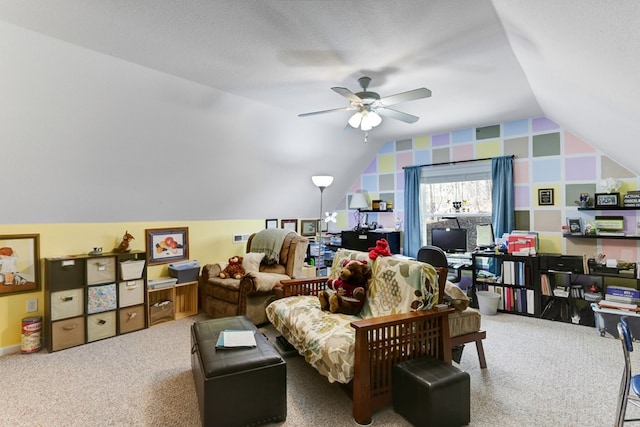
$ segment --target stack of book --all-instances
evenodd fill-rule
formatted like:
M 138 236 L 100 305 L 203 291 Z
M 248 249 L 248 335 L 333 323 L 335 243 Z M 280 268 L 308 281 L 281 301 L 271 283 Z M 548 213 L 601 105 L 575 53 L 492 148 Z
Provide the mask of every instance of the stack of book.
M 633 288 L 618 286 L 608 286 L 605 292 L 605 300 L 599 301 L 598 304 L 600 308 L 609 308 L 634 312 L 638 312 L 638 306 L 640 303 L 640 290 Z
M 640 207 L 640 191 L 635 190 L 637 191 L 628 191 L 623 197 L 623 206 L 626 207 Z

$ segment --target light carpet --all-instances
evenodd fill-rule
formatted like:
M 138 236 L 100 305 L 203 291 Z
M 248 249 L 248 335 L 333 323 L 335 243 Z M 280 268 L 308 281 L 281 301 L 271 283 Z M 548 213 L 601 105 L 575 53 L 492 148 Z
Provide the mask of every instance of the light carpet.
M 0 357 L 0 367 L 3 399 L 0 405 L 0 426 L 199 426 L 200 422 L 190 362 L 189 328 L 193 321 L 207 319 L 203 314 L 128 334 L 53 353 L 19 354 Z M 488 369 L 480 370 L 474 344 L 465 346 L 460 366 L 471 375 L 471 426 L 613 426 L 618 388 L 623 365 L 621 345 L 617 339 L 600 337 L 594 328 L 506 314 L 493 316 L 483 316 L 483 326 L 487 331 L 485 350 Z M 339 385 L 330 383 L 296 355 L 287 359 L 287 420 L 278 426 L 331 426 L 354 425 L 351 415 L 351 401 Z M 373 425 L 390 426 L 409 426 L 408 422 L 388 407 L 374 414 Z M 270 325 L 261 329 L 272 341 L 275 333 Z M 630 406 L 629 415 L 640 416 L 640 411 Z M 640 368 L 637 352 L 632 354 L 633 362 Z

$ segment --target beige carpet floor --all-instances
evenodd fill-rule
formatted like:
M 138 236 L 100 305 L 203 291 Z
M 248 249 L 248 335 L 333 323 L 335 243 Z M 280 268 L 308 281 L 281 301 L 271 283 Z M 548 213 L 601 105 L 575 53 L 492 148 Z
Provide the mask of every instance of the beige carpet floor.
M 189 327 L 194 321 L 207 318 L 201 315 L 121 336 L 54 353 L 19 354 L 0 357 L 0 378 L 3 399 L 0 405 L 0 426 L 199 426 L 200 421 L 190 363 Z M 593 328 L 505 314 L 483 317 L 483 325 L 487 332 L 485 347 L 488 369 L 480 370 L 474 345 L 466 345 L 460 365 L 471 375 L 471 426 L 563 426 L 610 426 L 614 422 L 616 399 L 623 361 L 620 343 L 617 339 L 600 337 Z M 288 419 L 279 426 L 334 426 L 353 425 L 350 400 L 338 384 L 331 384 L 298 356 L 287 357 Z M 405 420 L 389 407 L 374 414 L 374 426 L 409 426 Z M 262 329 L 270 337 L 276 336 L 271 326 Z M 635 365 L 640 369 L 638 352 L 632 354 Z M 640 412 L 631 407 L 629 413 L 640 417 Z

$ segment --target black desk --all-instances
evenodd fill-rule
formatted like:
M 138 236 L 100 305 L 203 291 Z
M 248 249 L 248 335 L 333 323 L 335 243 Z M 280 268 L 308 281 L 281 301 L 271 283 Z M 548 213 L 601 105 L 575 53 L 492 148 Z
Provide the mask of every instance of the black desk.
M 362 230 L 362 232 L 354 231 L 342 231 L 341 236 L 342 238 L 341 247 L 359 251 L 368 252 L 370 247 L 375 247 L 377 240 L 384 238 L 389 244 L 391 254 L 400 254 L 400 231 L 382 232 Z

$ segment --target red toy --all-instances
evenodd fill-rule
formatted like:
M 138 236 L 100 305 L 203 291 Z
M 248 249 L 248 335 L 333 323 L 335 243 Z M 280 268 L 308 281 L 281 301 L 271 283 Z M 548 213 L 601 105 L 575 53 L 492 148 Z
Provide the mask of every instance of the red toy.
M 378 240 L 375 247 L 369 249 L 369 259 L 375 260 L 379 256 L 391 256 L 390 248 L 387 240 L 383 238 Z

